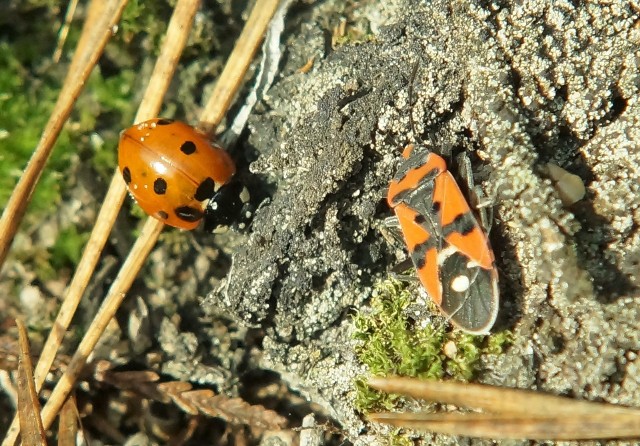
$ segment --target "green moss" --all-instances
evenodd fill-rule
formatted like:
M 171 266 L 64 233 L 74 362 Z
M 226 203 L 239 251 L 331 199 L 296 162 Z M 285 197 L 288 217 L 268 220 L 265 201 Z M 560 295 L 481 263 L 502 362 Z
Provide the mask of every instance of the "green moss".
M 56 268 L 68 267 L 75 268 L 80 259 L 84 245 L 88 239 L 88 233 L 78 233 L 76 226 L 70 226 L 61 232 L 60 232 L 54 244 L 50 249 L 51 255 L 52 265 Z
M 336 48 L 347 45 L 358 45 L 370 42 L 376 42 L 376 36 L 372 33 L 363 34 L 359 31 L 355 29 L 350 28 L 344 36 L 337 37 L 334 43 Z
M 0 38 L 0 152 L 0 208 L 4 207 L 39 141 L 58 97 L 83 21 L 80 17 L 73 20 L 61 62 L 53 64 L 51 57 L 55 49 L 60 13 L 45 7 L 49 2 L 19 2 L 0 19 L 2 34 Z M 119 131 L 133 120 L 136 104 L 133 100 L 135 82 L 140 66 L 136 57 L 131 57 L 131 51 L 140 50 L 134 45 L 124 46 L 122 40 L 112 39 L 108 52 L 94 69 L 66 124 L 60 133 L 31 199 L 22 228 L 38 227 L 42 219 L 56 213 L 57 209 L 76 183 L 76 173 L 80 164 L 98 172 L 101 181 L 94 189 L 99 195 L 102 184 L 106 188 L 115 169 Z M 56 244 L 50 249 L 22 244 L 23 248 L 15 248 L 11 255 L 26 264 L 32 264 L 40 281 L 57 277 L 60 269 L 74 266 L 78 260 L 86 235 L 63 227 L 61 235 L 55 234 Z
M 143 34 L 149 37 L 149 43 L 154 52 L 159 49 L 162 38 L 166 32 L 166 27 L 172 12 L 172 7 L 166 0 L 130 0 L 124 10 L 120 24 L 121 30 L 121 38 L 126 41 L 130 41 L 135 37 Z
M 37 38 L 25 36 L 10 42 L 0 41 L 0 113 L 2 119 L 0 126 L 0 207 L 5 205 L 9 196 L 39 141 L 58 96 L 66 70 L 66 66 L 51 64 L 50 57 L 53 48 L 48 48 Z M 102 132 L 101 129 L 121 128 L 132 121 L 135 108 L 131 89 L 136 75 L 133 69 L 123 70 L 103 76 L 99 66 L 93 72 L 82 95 L 76 103 L 68 123 L 63 128 L 41 177 L 29 207 L 29 215 L 36 216 L 53 211 L 60 202 L 62 193 L 68 182 L 72 161 L 77 153 L 82 158 L 89 158 L 103 179 L 110 179 L 115 165 L 118 134 L 112 130 Z
M 84 157 L 90 158 L 92 166 L 107 185 L 110 180 L 117 164 L 117 149 L 119 138 L 119 130 L 129 126 L 133 121 L 137 104 L 133 101 L 134 93 L 132 87 L 135 83 L 136 74 L 132 69 L 127 68 L 109 76 L 105 77 L 99 67 L 95 67 L 93 72 L 88 81 L 87 87 L 77 102 L 73 118 L 75 128 L 86 137 L 82 142 Z
M 16 252 L 16 259 L 19 260 L 24 259 L 22 263 L 31 265 L 38 278 L 43 281 L 55 279 L 58 275 L 51 262 L 51 255 L 48 249 L 36 247 L 35 249 L 25 252 Z
M 402 429 L 398 429 L 387 437 L 387 446 L 415 446 L 415 441 L 407 436 Z
M 46 76 L 31 77 L 29 68 L 19 59 L 20 51 L 4 42 L 0 42 L 0 78 L 0 114 L 3 118 L 0 127 L 0 206 L 4 206 L 39 140 L 42 132 L 57 96 L 59 86 L 55 80 Z M 63 130 L 32 199 L 30 211 L 50 211 L 60 202 L 60 188 L 62 174 L 69 165 L 74 149 L 70 132 Z
M 436 322 L 422 327 L 415 323 L 407 313 L 408 305 L 414 301 L 414 297 L 410 290 L 397 281 L 387 280 L 377 284 L 373 294 L 370 312 L 357 314 L 354 318 L 355 338 L 360 341 L 357 352 L 360 361 L 366 365 L 373 376 L 397 375 L 427 379 L 443 379 L 470 380 L 474 375 L 477 363 L 482 354 L 501 352 L 509 343 L 511 336 L 501 333 L 489 336 L 475 336 L 464 333 L 458 330 L 448 331 L 446 322 L 443 318 L 441 323 Z M 355 402 L 357 409 L 363 412 L 382 409 L 386 410 L 401 407 L 403 399 L 397 396 L 381 394 L 367 386 L 365 376 L 356 381 L 356 395 Z M 439 311 L 434 307 L 434 312 Z
M 369 408 L 375 408 L 387 410 L 391 410 L 396 407 L 397 401 L 400 397 L 397 395 L 381 393 L 368 386 L 364 377 L 359 377 L 355 382 L 356 393 L 355 396 L 355 405 L 358 410 L 362 412 L 368 411 Z
M 510 331 L 505 330 L 488 336 L 486 347 L 483 349 L 483 353 L 488 354 L 492 354 L 497 355 L 502 353 L 510 346 L 514 343 L 514 334 Z

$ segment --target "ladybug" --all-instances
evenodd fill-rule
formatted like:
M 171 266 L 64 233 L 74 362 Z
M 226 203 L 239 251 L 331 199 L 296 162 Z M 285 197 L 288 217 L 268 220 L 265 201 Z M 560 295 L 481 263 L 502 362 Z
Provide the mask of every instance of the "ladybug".
M 229 184 L 236 171 L 235 164 L 225 150 L 209 140 L 207 136 L 187 124 L 169 119 L 156 118 L 134 125 L 121 133 L 118 152 L 119 162 L 119 169 L 132 196 L 146 213 L 168 225 L 187 230 L 196 228 L 205 215 L 219 207 L 223 186 Z
M 456 180 L 448 170 L 445 160 L 422 145 L 409 144 L 403 152 L 403 161 L 388 189 L 387 203 L 394 212 L 419 280 L 429 296 L 454 325 L 470 334 L 486 334 L 493 327 L 497 315 L 499 299 L 498 274 L 493 252 L 486 233 L 474 215 Z

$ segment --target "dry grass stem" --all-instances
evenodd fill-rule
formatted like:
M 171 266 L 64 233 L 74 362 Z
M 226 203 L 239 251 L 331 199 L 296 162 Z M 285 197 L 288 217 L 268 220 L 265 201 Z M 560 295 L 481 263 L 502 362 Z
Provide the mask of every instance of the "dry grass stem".
M 90 5 L 87 19 L 83 28 L 80 39 L 69 68 L 68 73 L 53 111 L 46 125 L 39 142 L 31 158 L 6 205 L 0 220 L 0 269 L 3 265 L 20 222 L 21 222 L 36 184 L 52 151 L 54 144 L 70 114 L 76 100 L 82 91 L 86 81 L 102 53 L 106 44 L 113 34 L 114 29 L 126 4 L 126 0 L 95 0 Z
M 55 387 L 48 401 L 43 409 L 43 426 L 49 428 L 81 373 L 86 361 L 109 322 L 115 314 L 125 296 L 125 291 L 129 288 L 135 277 L 128 272 L 133 271 L 139 271 L 149 253 L 153 247 L 153 243 L 147 241 L 157 239 L 162 229 L 163 225 L 156 220 L 148 219 L 139 237 L 130 252 L 99 310 L 73 356 L 65 372 Z
M 502 388 L 484 385 L 455 382 L 425 381 L 409 378 L 372 378 L 368 383 L 374 388 L 384 392 L 404 395 L 419 399 L 455 405 L 461 407 L 480 409 L 490 413 L 374 413 L 368 415 L 369 420 L 411 429 L 463 436 L 494 439 L 576 440 L 618 438 L 640 438 L 640 410 L 607 404 L 575 400 L 523 390 Z
M 49 370 L 68 327 L 94 270 L 126 195 L 126 186 L 116 170 L 100 211 L 69 288 L 44 347 L 35 371 L 36 387 L 40 388 Z M 135 119 L 147 119 L 157 115 L 162 104 L 162 99 L 167 89 L 187 39 L 191 24 L 199 5 L 199 0 L 183 0 L 177 4 L 167 32 L 167 36 L 137 115 Z M 2 445 L 14 445 L 18 432 L 15 418 Z M 153 240 L 149 240 L 152 247 L 158 235 Z M 162 225 L 154 220 L 161 227 L 157 228 L 158 234 Z M 156 233 L 147 229 L 146 233 Z
M 65 15 L 64 21 L 60 29 L 58 36 L 58 41 L 52 59 L 54 63 L 58 63 L 62 54 L 65 42 L 69 32 L 70 26 L 78 4 L 78 0 L 71 0 L 67 8 Z
M 32 366 L 29 344 L 26 328 L 20 320 L 16 320 L 16 324 L 18 329 L 19 341 L 18 390 L 18 411 L 20 426 L 23 433 L 23 439 L 24 443 L 31 446 L 46 445 L 45 431 L 42 424 L 40 407 L 33 379 Z
M 257 0 L 255 5 L 231 53 L 200 118 L 199 128 L 209 134 L 213 133 L 226 113 L 234 98 L 244 78 L 246 72 L 262 40 L 266 30 L 279 4 L 279 0 Z
M 59 411 L 74 385 L 89 356 L 107 325 L 120 305 L 126 293 L 154 245 L 164 225 L 155 219 L 149 218 L 110 289 L 99 311 L 43 410 L 43 425 L 48 428 Z M 36 369 L 36 385 L 39 389 L 51 365 L 97 262 L 126 194 L 124 183 L 116 171 L 98 218 L 52 330 L 43 350 L 43 354 Z M 218 124 L 239 88 L 247 68 L 260 42 L 278 2 L 263 0 L 257 2 L 238 42 L 220 78 L 203 116 L 216 117 L 208 119 L 213 129 Z M 170 82 L 189 34 L 190 27 L 200 2 L 196 0 L 182 0 L 177 4 L 166 34 L 162 50 L 135 120 L 139 122 L 157 116 L 165 92 Z M 15 418 L 3 445 L 13 445 L 19 432 Z M 69 79 L 67 79 L 60 96 L 65 93 Z M 93 60 L 94 65 L 99 53 Z
M 640 438 L 640 427 L 637 419 L 640 413 L 619 415 L 611 418 L 603 414 L 580 414 L 560 416 L 551 414 L 546 416 L 534 415 L 529 416 L 508 414 L 462 413 L 440 413 L 436 414 L 420 413 L 379 413 L 368 415 L 369 420 L 389 424 L 393 426 L 443 434 L 496 440 L 505 439 L 522 439 L 546 441 L 574 441 L 583 440 Z
M 74 446 L 77 444 L 76 440 L 78 432 L 78 422 L 79 416 L 76 404 L 75 398 L 70 397 L 65 402 L 60 413 L 58 433 L 58 446 Z

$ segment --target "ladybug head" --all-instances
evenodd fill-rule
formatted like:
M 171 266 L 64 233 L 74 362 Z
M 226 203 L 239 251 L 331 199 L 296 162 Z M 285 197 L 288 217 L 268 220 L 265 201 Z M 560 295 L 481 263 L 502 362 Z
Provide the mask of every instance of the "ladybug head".
M 206 232 L 223 232 L 231 226 L 235 227 L 239 229 L 244 229 L 250 221 L 253 215 L 254 208 L 250 201 L 250 195 L 248 189 L 237 180 L 233 180 L 219 188 L 209 201 L 205 209 L 204 222 L 204 228 Z

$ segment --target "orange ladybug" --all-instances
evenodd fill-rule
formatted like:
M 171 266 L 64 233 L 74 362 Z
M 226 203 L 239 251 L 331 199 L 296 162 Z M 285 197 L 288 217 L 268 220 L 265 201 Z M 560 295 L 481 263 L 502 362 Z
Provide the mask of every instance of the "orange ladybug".
M 134 125 L 121 133 L 118 151 L 119 169 L 132 196 L 147 214 L 171 226 L 188 230 L 196 228 L 207 212 L 207 204 L 217 193 L 221 187 L 229 182 L 235 173 L 235 164 L 225 150 L 211 142 L 206 135 L 184 123 L 168 119 L 156 118 Z

